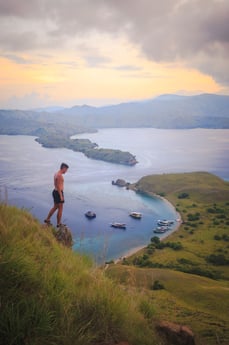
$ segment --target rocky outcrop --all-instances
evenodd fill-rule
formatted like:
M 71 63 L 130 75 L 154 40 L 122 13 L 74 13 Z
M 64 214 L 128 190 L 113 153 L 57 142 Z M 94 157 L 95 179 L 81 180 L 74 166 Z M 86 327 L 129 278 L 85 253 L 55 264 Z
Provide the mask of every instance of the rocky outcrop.
M 122 187 L 126 186 L 126 181 L 122 179 L 117 179 L 116 181 L 112 181 L 113 186 L 114 185 L 118 185 L 116 186 Z
M 165 321 L 161 321 L 161 322 L 157 324 L 156 328 L 159 333 L 166 338 L 166 341 L 171 345 L 195 345 L 194 335 L 190 328 L 186 326 L 182 325 L 179 325 L 171 322 Z
M 112 181 L 112 185 L 116 185 L 120 187 L 128 187 L 129 185 L 130 184 L 123 179 L 117 179 L 116 181 Z
M 71 248 L 73 244 L 73 240 L 71 231 L 70 230 L 67 226 L 63 224 L 59 227 L 57 229 L 54 233 L 55 238 L 56 236 L 57 241 L 61 243 L 69 248 Z

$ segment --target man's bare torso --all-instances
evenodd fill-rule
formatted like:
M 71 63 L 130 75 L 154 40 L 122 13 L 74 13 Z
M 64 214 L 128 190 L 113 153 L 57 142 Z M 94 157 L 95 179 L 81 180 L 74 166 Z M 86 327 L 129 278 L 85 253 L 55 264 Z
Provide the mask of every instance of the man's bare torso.
M 61 171 L 58 171 L 54 176 L 54 183 L 55 189 L 59 192 L 64 190 L 64 179 Z

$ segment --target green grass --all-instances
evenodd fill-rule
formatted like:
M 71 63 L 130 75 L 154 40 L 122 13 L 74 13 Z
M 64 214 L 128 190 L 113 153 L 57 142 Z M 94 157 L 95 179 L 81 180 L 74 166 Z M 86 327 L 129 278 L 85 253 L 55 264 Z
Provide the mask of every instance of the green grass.
M 42 344 L 69 345 L 113 344 L 122 341 L 128 341 L 132 344 L 153 345 L 162 344 L 155 334 L 153 324 L 149 322 L 149 313 L 145 315 L 142 298 L 131 293 L 127 295 L 118 285 L 104 275 L 103 271 L 94 267 L 92 262 L 86 257 L 77 254 L 57 243 L 50 228 L 41 226 L 27 211 L 0 204 L 0 341 L 0 345 L 38 345 Z
M 181 249 L 175 250 L 170 247 L 166 247 L 162 249 L 156 249 L 154 243 L 123 261 L 123 265 L 110 265 L 108 274 L 122 283 L 133 286 L 137 289 L 144 288 L 151 301 L 156 302 L 157 308 L 157 316 L 173 321 L 185 323 L 191 326 L 198 337 L 200 344 L 229 344 L 229 318 L 228 314 L 229 306 L 229 264 L 229 183 L 211 174 L 202 172 L 195 173 L 153 175 L 144 177 L 131 187 L 138 192 L 150 195 L 162 195 L 171 202 L 180 214 L 184 223 L 177 231 L 173 233 L 162 242 L 181 243 Z M 152 286 L 157 279 L 166 289 L 152 291 Z
M 163 193 L 168 200 L 172 202 L 181 215 L 184 224 L 180 226 L 179 230 L 169 236 L 165 241 L 174 242 L 179 242 L 183 245 L 181 250 L 175 251 L 170 248 L 165 248 L 161 250 L 156 250 L 149 256 L 155 267 L 157 265 L 163 267 L 199 274 L 214 278 L 229 279 L 229 265 L 218 265 L 211 263 L 208 259 L 209 256 L 219 257 L 220 256 L 224 258 L 225 262 L 229 262 L 229 183 L 211 174 L 202 172 L 197 173 L 169 174 L 148 176 L 144 177 L 134 185 L 134 188 L 144 193 L 153 194 Z M 189 196 L 185 198 L 178 198 L 184 193 Z M 140 252 L 140 255 L 147 253 L 147 250 Z
M 107 275 L 118 282 L 124 285 L 133 292 L 134 288 L 138 293 L 142 292 L 148 300 L 148 308 L 154 310 L 154 318 L 189 325 L 194 332 L 197 344 L 206 344 L 210 345 L 221 344 L 227 345 L 229 341 L 229 317 L 228 313 L 229 307 L 229 285 L 225 282 L 212 280 L 212 279 L 166 269 L 160 269 L 138 268 L 131 266 L 118 265 L 110 265 L 107 271 Z M 165 287 L 161 290 L 153 290 L 153 282 L 158 281 Z
M 189 198 L 194 202 L 204 202 L 208 203 L 229 201 L 229 183 L 212 174 L 205 172 L 195 172 L 191 173 L 171 174 L 153 175 L 146 176 L 140 179 L 134 186 L 138 191 L 145 192 L 151 194 L 156 194 L 160 195 L 162 193 L 167 198 L 171 200 L 176 201 L 179 194 L 183 192 L 189 193 Z

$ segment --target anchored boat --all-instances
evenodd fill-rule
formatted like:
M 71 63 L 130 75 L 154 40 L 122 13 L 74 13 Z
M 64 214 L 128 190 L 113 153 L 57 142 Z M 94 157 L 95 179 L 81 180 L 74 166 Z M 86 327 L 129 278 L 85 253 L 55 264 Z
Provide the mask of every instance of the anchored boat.
M 126 229 L 126 225 L 127 224 L 123 223 L 113 222 L 115 223 L 111 223 L 111 227 L 123 229 Z
M 137 219 L 141 219 L 142 218 L 142 214 L 139 212 L 131 212 L 129 215 L 134 218 Z
M 158 226 L 154 231 L 154 233 L 160 233 L 158 234 L 165 233 L 168 229 L 168 227 L 166 226 Z
M 171 226 L 174 222 L 175 221 L 165 220 L 158 220 L 157 223 L 159 226 Z
M 88 219 L 92 219 L 96 217 L 96 214 L 95 213 L 91 211 L 87 211 L 85 214 L 85 215 Z

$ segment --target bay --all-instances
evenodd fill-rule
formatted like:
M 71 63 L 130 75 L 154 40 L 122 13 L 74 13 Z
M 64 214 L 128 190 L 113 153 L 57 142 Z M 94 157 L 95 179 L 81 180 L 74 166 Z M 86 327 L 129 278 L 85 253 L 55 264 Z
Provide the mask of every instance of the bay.
M 103 162 L 86 158 L 83 154 L 64 149 L 49 149 L 41 147 L 32 137 L 24 136 L 0 136 L 0 183 L 1 199 L 7 198 L 10 204 L 29 209 L 42 223 L 52 205 L 51 193 L 53 186 L 53 175 L 63 160 L 71 167 L 65 177 L 65 189 L 66 201 L 64 207 L 63 221 L 67 223 L 72 230 L 75 242 L 73 249 L 92 256 L 95 262 L 99 264 L 107 260 L 118 258 L 133 248 L 147 244 L 153 235 L 153 229 L 156 225 L 156 220 L 162 218 L 173 219 L 177 217 L 173 207 L 158 198 L 149 198 L 112 185 L 110 181 L 122 178 L 129 182 L 135 182 L 144 175 L 160 173 L 199 171 L 207 171 L 215 174 L 229 181 L 229 130 L 212 130 L 204 129 L 182 130 L 162 130 L 150 128 L 138 129 L 101 129 L 96 133 L 86 133 L 76 136 L 80 138 L 87 138 L 95 142 L 101 147 L 119 149 L 130 152 L 136 156 L 139 163 L 133 167 Z M 110 223 L 115 221 L 127 223 L 126 230 L 114 229 L 110 227 Z M 129 211 L 138 211 L 144 215 L 140 221 L 129 217 Z M 88 220 L 83 214 L 89 210 L 94 210 L 97 215 L 96 219 Z

